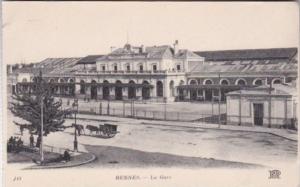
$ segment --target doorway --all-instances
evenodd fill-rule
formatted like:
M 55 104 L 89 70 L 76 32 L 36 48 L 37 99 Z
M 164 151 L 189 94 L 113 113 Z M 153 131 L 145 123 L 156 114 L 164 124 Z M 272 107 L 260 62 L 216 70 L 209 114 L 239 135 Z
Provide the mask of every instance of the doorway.
M 253 105 L 254 121 L 254 125 L 261 126 L 263 126 L 264 110 L 264 105 L 261 103 L 254 103 Z
M 118 80 L 117 82 L 116 80 L 115 95 L 115 99 L 118 100 L 122 100 L 123 98 L 122 83 L 122 82 Z
M 91 99 L 97 99 L 97 84 L 95 80 L 94 79 L 91 83 Z

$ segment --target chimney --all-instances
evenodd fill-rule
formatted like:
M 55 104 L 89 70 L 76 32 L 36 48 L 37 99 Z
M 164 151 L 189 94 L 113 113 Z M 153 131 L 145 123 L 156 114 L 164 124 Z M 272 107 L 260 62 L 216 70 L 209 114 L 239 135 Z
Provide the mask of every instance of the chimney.
M 175 55 L 178 51 L 178 40 L 175 40 L 175 43 L 173 44 L 174 48 L 174 53 Z
M 11 73 L 9 74 L 13 73 L 13 66 L 11 65 L 6 66 L 8 67 L 8 73 Z
M 116 47 L 112 46 L 110 48 L 112 53 L 115 49 L 115 48 Z
M 141 45 L 140 50 L 141 53 L 145 53 L 145 49 L 144 45 Z

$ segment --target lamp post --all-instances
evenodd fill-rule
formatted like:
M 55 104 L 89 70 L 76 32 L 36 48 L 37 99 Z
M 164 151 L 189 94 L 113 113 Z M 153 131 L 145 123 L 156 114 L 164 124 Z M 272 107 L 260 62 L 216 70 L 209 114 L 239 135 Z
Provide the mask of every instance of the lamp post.
M 167 112 L 166 114 L 167 110 L 166 106 L 167 102 L 167 99 L 168 98 L 164 97 L 164 120 L 166 120 L 167 116 Z
M 272 116 L 271 118 L 272 112 L 271 113 L 272 107 L 272 103 L 271 105 L 272 99 L 272 80 L 270 80 L 269 85 L 269 103 L 268 107 L 269 105 L 268 112 L 269 112 L 268 117 L 269 117 L 268 122 L 268 128 L 271 128 Z
M 41 133 L 40 131 L 41 135 L 40 148 L 41 164 L 44 162 L 44 158 L 43 147 L 43 130 L 44 132 L 43 128 L 44 124 L 43 123 L 43 104 L 44 96 L 41 96 Z
M 74 151 L 78 151 L 78 147 L 77 134 L 77 125 L 76 121 L 77 123 L 76 119 L 77 121 L 76 115 L 78 111 L 78 100 L 74 100 L 73 107 L 76 107 L 76 109 L 74 113 L 75 124 L 74 125 Z
M 220 124 L 221 119 L 220 108 L 221 94 L 221 87 L 220 78 L 220 74 L 218 75 L 219 83 L 218 96 L 219 96 L 218 99 L 218 128 L 220 128 L 221 122 Z

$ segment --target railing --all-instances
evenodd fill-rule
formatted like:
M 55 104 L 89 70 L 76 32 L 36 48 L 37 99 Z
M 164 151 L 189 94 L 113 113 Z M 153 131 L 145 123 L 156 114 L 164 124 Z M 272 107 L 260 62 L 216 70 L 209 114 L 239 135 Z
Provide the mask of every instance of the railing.
M 74 151 L 67 148 L 56 147 L 48 145 L 43 144 L 43 150 L 44 152 L 48 152 L 62 154 L 67 150 L 70 153 Z M 36 142 L 34 142 L 34 146 L 32 147 L 30 147 L 30 144 L 26 142 L 24 142 L 23 145 L 23 150 L 27 152 L 38 152 L 39 150 L 39 148 L 35 146 L 36 144 Z
M 77 74 L 98 74 L 96 75 L 101 74 L 158 74 L 175 73 L 183 73 L 186 71 L 180 70 L 159 70 L 151 71 L 147 70 L 133 71 L 127 71 L 119 70 L 117 71 L 78 71 L 74 73 Z

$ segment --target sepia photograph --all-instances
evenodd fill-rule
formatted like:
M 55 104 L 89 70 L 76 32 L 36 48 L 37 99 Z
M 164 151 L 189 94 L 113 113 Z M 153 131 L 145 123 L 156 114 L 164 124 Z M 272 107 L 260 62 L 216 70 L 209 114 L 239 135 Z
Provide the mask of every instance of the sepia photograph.
M 299 112 L 298 81 L 299 9 L 297 2 L 68 2 L 50 2 L 2 2 L 3 74 L 2 98 L 3 102 L 3 139 L 4 186 L 10 187 L 19 186 L 152 186 L 239 187 L 278 186 L 297 187 L 300 183 L 298 153 L 298 116 Z

